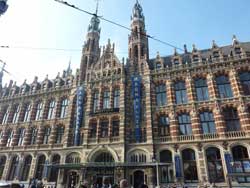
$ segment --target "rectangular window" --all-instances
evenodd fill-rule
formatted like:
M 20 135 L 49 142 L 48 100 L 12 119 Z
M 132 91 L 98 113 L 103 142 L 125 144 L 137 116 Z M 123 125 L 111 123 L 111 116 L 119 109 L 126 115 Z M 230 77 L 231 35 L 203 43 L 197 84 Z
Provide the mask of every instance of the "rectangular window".
M 63 141 L 62 140 L 64 133 L 64 128 L 62 127 L 58 127 L 57 130 L 56 138 L 56 142 L 54 143 L 59 144 Z
M 51 101 L 49 104 L 49 107 L 47 119 L 53 119 L 55 116 L 55 101 Z
M 112 124 L 112 136 L 114 137 L 119 136 L 119 124 L 120 124 L 119 120 L 115 120 L 117 121 L 113 121 Z
M 230 132 L 233 131 L 239 131 L 241 130 L 239 117 L 238 116 L 237 110 L 232 108 L 229 108 L 224 110 L 224 117 L 226 125 L 226 131 Z
M 187 101 L 187 93 L 185 85 L 185 82 L 177 82 L 175 85 L 175 92 L 176 104 L 182 104 L 187 103 L 188 99 Z
M 159 128 L 158 132 L 159 136 L 166 136 L 170 134 L 170 130 L 169 119 L 167 116 L 161 116 L 159 119 Z
M 65 118 L 67 116 L 68 106 L 68 99 L 64 99 L 61 104 L 61 109 L 60 118 Z
M 15 123 L 17 123 L 19 119 L 20 109 L 20 105 L 19 105 L 15 107 L 15 110 L 12 122 Z
M 37 135 L 38 131 L 36 128 L 32 128 L 31 131 L 31 139 L 30 144 L 32 145 L 36 144 L 37 139 Z
M 93 112 L 97 112 L 98 108 L 98 107 L 99 103 L 98 105 L 99 101 L 99 93 L 97 92 L 94 93 L 93 104 Z
M 166 105 L 167 101 L 166 94 L 166 85 L 164 84 L 162 84 L 156 87 L 156 100 L 157 106 L 162 106 Z
M 120 90 L 118 89 L 117 88 L 114 92 L 114 108 L 119 108 L 120 100 Z
M 103 138 L 108 137 L 108 122 L 104 121 L 106 122 L 101 122 L 100 124 L 101 128 L 100 126 L 101 129 L 100 132 L 101 134 L 99 135 Z
M 198 101 L 202 101 L 209 100 L 208 86 L 207 85 L 206 79 L 199 79 L 195 80 L 195 86 L 197 99 Z
M 37 107 L 36 111 L 37 109 L 36 113 L 35 120 L 39 120 L 42 119 L 43 105 L 43 103 L 39 103 L 38 102 Z
M 8 106 L 5 110 L 4 116 L 3 117 L 2 124 L 7 124 L 10 112 L 9 107 Z
M 7 147 L 10 147 L 11 146 L 14 135 L 14 131 L 10 130 L 8 132 L 8 136 L 6 144 Z
M 24 128 L 20 128 L 22 129 L 19 129 L 19 133 L 18 146 L 22 146 L 24 142 L 25 133 L 25 129 Z
M 90 126 L 90 138 L 96 138 L 97 127 L 97 123 L 95 122 L 93 123 L 91 123 Z
M 204 112 L 200 114 L 200 120 L 203 132 L 203 134 L 209 134 L 216 133 L 215 123 L 214 120 L 213 113 L 211 112 Z
M 52 129 L 48 127 L 46 128 L 45 129 L 43 141 L 43 144 L 48 144 L 49 142 L 49 138 L 51 130 Z
M 178 118 L 179 126 L 180 130 L 180 134 L 183 135 L 192 135 L 192 130 L 190 116 L 187 114 L 181 114 L 183 115 L 179 115 Z
M 229 79 L 228 77 L 223 75 L 224 76 L 220 76 L 216 77 L 216 81 L 219 94 L 220 98 L 228 98 L 233 97 L 233 95 Z
M 23 122 L 27 122 L 30 121 L 31 105 L 32 104 L 28 104 L 25 106 L 25 110 Z
M 103 98 L 103 109 L 107 109 L 110 108 L 110 92 L 108 91 L 104 91 Z

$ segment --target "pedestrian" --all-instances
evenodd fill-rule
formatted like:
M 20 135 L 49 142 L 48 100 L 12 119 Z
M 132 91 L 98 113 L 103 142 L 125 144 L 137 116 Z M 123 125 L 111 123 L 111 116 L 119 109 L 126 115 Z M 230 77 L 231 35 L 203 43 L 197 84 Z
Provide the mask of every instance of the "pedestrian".
M 128 188 L 128 181 L 126 179 L 122 179 L 120 182 L 120 188 Z

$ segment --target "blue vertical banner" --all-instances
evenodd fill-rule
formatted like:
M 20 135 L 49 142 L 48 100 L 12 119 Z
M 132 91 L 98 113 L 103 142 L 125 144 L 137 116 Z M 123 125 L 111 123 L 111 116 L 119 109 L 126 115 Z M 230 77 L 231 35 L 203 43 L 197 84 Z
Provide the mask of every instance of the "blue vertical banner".
M 134 75 L 136 76 L 132 76 L 132 94 L 133 100 L 134 118 L 135 138 L 136 142 L 140 142 L 141 138 L 141 130 L 140 126 L 141 116 L 141 77 L 138 75 Z
M 233 168 L 231 163 L 232 163 L 233 161 L 232 157 L 230 153 L 225 153 L 224 155 L 227 169 L 228 173 L 229 175 L 229 173 L 233 173 Z
M 8 0 L 0 0 L 0 16 L 6 12 L 8 8 L 7 1 Z
M 181 178 L 182 177 L 182 173 L 181 162 L 180 155 L 175 155 L 175 164 L 176 178 Z
M 81 87 L 78 87 L 77 92 L 77 104 L 76 111 L 77 109 L 76 117 L 76 121 L 74 137 L 74 145 L 76 145 L 76 146 L 80 144 L 80 129 L 83 119 L 84 103 L 84 99 L 85 91 L 83 86 L 79 86 Z

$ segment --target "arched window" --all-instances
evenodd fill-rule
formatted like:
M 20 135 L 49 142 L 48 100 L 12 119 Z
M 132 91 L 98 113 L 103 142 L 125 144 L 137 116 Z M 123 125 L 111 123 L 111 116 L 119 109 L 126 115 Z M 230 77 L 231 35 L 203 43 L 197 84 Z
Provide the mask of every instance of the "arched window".
M 170 151 L 168 150 L 164 150 L 160 152 L 160 163 L 169 163 L 167 164 L 162 165 L 164 166 L 160 166 L 160 179 L 161 183 L 168 183 L 173 182 L 174 178 L 173 168 L 172 159 L 172 155 Z
M 107 109 L 110 108 L 110 91 L 106 90 L 105 92 L 104 90 L 103 97 L 103 109 Z
M 14 156 L 12 159 L 10 166 L 8 177 L 7 179 L 10 181 L 14 180 L 15 176 L 16 175 L 18 175 L 16 173 L 18 169 L 19 157 L 18 156 Z
M 230 83 L 228 76 L 227 76 L 221 75 L 223 76 L 219 76 L 215 78 L 220 98 L 226 98 L 233 97 L 233 95 Z
M 20 105 L 17 105 L 16 107 L 15 105 L 13 118 L 12 120 L 12 123 L 17 123 L 19 119 L 20 111 Z
M 120 102 L 120 90 L 119 89 L 115 89 L 114 92 L 114 108 L 119 108 Z
M 209 99 L 209 96 L 207 83 L 206 79 L 198 78 L 200 79 L 196 79 L 195 81 L 195 85 L 197 100 L 200 101 L 204 101 Z
M 8 119 L 10 114 L 10 107 L 6 107 L 3 118 L 2 123 L 3 124 L 7 124 L 8 123 Z
M 180 133 L 182 135 L 192 135 L 192 130 L 190 116 L 189 114 L 182 114 L 178 116 L 178 120 Z
M 166 86 L 165 84 L 161 84 L 161 85 L 156 86 L 156 100 L 157 106 L 161 106 L 166 105 L 167 101 L 166 94 Z
M 32 145 L 36 144 L 38 131 L 36 127 L 35 129 L 34 126 L 31 130 L 31 137 L 30 144 Z
M 214 113 L 210 112 L 205 111 L 205 112 L 200 113 L 200 121 L 203 133 L 204 134 L 209 134 L 216 133 L 215 123 L 213 114 Z
M 159 117 L 158 128 L 158 135 L 161 136 L 165 136 L 170 135 L 170 129 L 169 118 L 166 116 L 161 116 Z
M 239 76 L 242 88 L 243 91 L 245 95 L 250 95 L 250 72 L 241 72 Z
M 21 174 L 21 181 L 27 181 L 29 176 L 30 169 L 32 160 L 32 157 L 29 155 L 24 158 L 24 163 L 23 170 Z
M 25 132 L 25 128 L 19 128 L 18 131 L 18 146 L 22 146 L 24 142 Z
M 138 58 L 138 48 L 137 44 L 134 48 L 134 57 L 137 58 Z
M 55 102 L 53 99 L 51 102 L 50 100 L 48 112 L 47 119 L 53 119 L 55 116 Z
M 192 149 L 186 149 L 182 151 L 182 154 L 183 168 L 185 182 L 198 182 L 198 178 L 197 169 L 195 153 Z
M 187 93 L 185 83 L 184 81 L 180 81 L 176 83 L 175 83 L 174 87 L 175 91 L 176 104 L 182 104 L 187 103 L 188 99 L 187 101 Z
M 136 152 L 132 154 L 131 154 L 130 158 L 130 162 L 135 163 L 146 163 L 147 161 L 147 159 L 146 154 L 145 154 L 141 152 L 136 153 Z
M 3 172 L 5 167 L 6 161 L 6 157 L 4 156 L 0 156 L 0 179 L 2 179 Z
M 35 177 L 36 178 L 39 180 L 41 180 L 42 179 L 43 173 L 45 162 L 46 159 L 44 155 L 40 155 L 37 160 L 37 166 L 36 170 Z
M 57 154 L 53 156 L 52 161 L 52 167 L 50 172 L 49 181 L 50 182 L 56 182 L 57 180 L 59 169 L 54 167 L 53 165 L 61 164 L 60 163 L 60 156 Z
M 97 90 L 94 94 L 93 99 L 93 112 L 96 112 L 98 109 L 99 97 L 99 93 Z
M 109 122 L 104 120 L 100 122 L 100 136 L 103 138 L 108 137 L 109 131 L 109 126 L 108 128 Z
M 222 163 L 220 151 L 218 148 L 212 147 L 207 149 L 206 150 L 207 165 L 209 176 L 209 180 L 211 183 L 216 182 L 224 182 L 224 173 Z
M 114 162 L 114 158 L 113 157 L 110 153 L 106 152 L 102 152 L 104 153 L 100 153 L 99 156 L 98 154 L 94 160 L 94 162 L 100 162 L 107 163 Z
M 60 118 L 65 118 L 67 116 L 68 108 L 68 102 L 69 104 L 68 99 L 63 99 L 61 103 L 61 109 Z
M 24 113 L 24 117 L 23 122 L 26 122 L 30 121 L 30 117 L 32 105 L 30 104 L 26 104 L 25 106 Z
M 36 113 L 35 120 L 39 120 L 42 119 L 43 104 L 42 102 L 39 102 L 36 107 Z
M 7 138 L 6 147 L 10 147 L 12 144 L 13 139 L 14 135 L 14 130 L 9 129 L 7 133 Z
M 62 140 L 64 133 L 64 127 L 60 126 L 59 126 L 55 129 L 57 129 L 56 132 L 56 138 L 55 142 L 56 144 L 60 144 L 62 141 Z
M 50 127 L 46 127 L 44 131 L 43 144 L 48 144 L 49 142 L 49 137 L 51 132 L 51 128 Z
M 233 159 L 234 161 L 234 165 L 233 165 L 235 173 L 249 173 L 249 171 L 250 161 L 248 153 L 247 148 L 242 146 L 236 146 L 232 148 Z M 238 181 L 243 183 L 250 182 L 250 176 L 246 177 L 238 177 L 237 179 Z
M 226 131 L 228 132 L 235 131 L 239 131 L 241 130 L 239 117 L 238 116 L 237 110 L 233 108 L 227 108 L 223 110 L 224 118 L 226 126 Z
M 75 163 L 76 164 L 81 162 L 81 159 L 79 154 L 77 153 L 73 153 L 69 154 L 66 158 L 66 163 Z

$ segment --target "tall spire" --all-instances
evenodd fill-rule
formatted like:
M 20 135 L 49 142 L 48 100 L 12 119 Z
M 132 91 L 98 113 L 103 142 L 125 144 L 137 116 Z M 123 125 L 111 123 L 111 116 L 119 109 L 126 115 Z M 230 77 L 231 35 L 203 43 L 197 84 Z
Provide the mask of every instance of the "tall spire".
M 144 18 L 143 10 L 138 0 L 136 0 L 136 2 L 133 8 L 132 17 L 131 18 L 132 20 L 137 19 L 143 20 L 144 22 L 145 16 Z
M 91 20 L 90 24 L 88 28 L 88 32 L 96 32 L 100 33 L 100 29 L 101 30 L 99 26 L 100 22 L 100 19 L 98 17 L 99 1 L 101 0 L 95 0 L 97 1 L 95 14 L 93 16 L 91 19 Z

